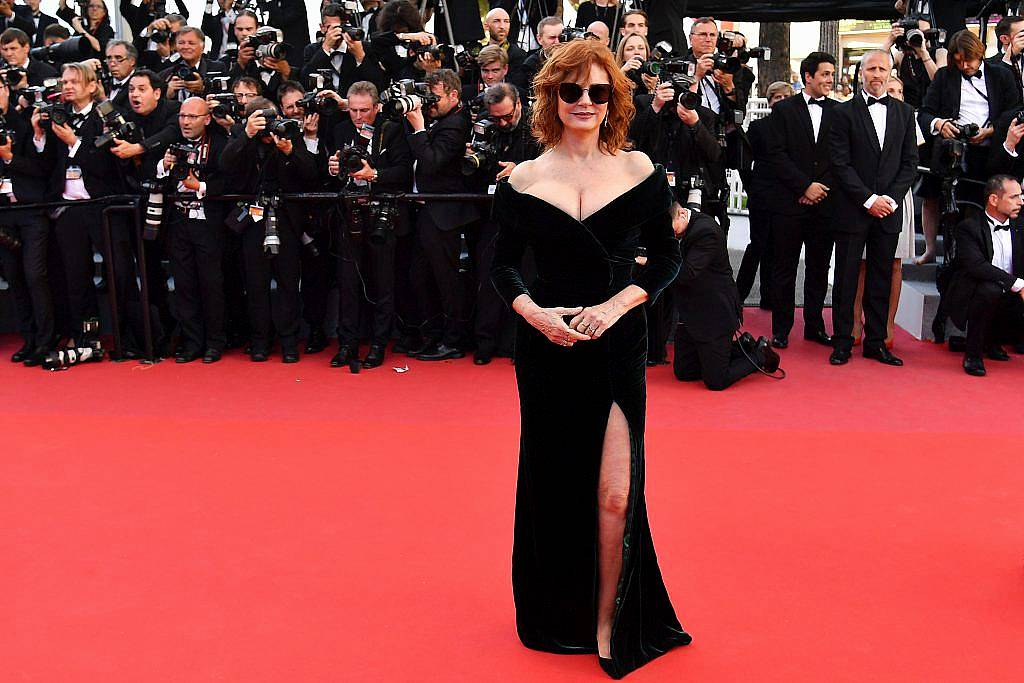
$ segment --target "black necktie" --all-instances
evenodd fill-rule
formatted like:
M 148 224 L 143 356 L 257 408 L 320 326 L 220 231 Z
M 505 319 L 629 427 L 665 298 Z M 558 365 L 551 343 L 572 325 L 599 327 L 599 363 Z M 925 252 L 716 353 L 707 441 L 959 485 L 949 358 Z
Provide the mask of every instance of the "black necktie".
M 808 101 L 808 105 L 816 105 L 823 108 L 824 104 L 825 98 L 820 98 L 822 99 L 809 99 Z
M 888 95 L 877 98 L 869 95 L 867 98 L 867 105 L 870 106 L 876 104 L 881 104 L 886 107 L 888 102 L 889 98 Z

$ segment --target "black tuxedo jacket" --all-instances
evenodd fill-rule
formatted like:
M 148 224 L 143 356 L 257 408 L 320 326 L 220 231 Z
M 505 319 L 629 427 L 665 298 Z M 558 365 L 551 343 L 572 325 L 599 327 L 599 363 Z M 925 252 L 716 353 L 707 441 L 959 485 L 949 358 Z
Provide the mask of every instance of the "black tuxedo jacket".
M 57 147 L 49 139 L 41 153 L 36 150 L 33 140 L 33 129 L 27 119 L 13 112 L 8 112 L 4 118 L 6 127 L 11 136 L 13 158 L 4 167 L 4 174 L 11 179 L 15 197 L 19 203 L 33 203 L 46 201 L 57 153 Z
M 833 197 L 837 189 L 832 167 L 830 145 L 830 135 L 834 114 L 839 103 L 827 97 L 822 106 L 822 116 L 817 140 L 815 140 L 811 116 L 808 106 L 802 92 L 777 103 L 768 118 L 770 129 L 768 159 L 777 182 L 772 193 L 768 197 L 771 210 L 784 215 L 802 215 L 812 213 L 828 215 L 832 212 Z M 812 182 L 819 182 L 830 188 L 829 194 L 818 205 L 806 206 L 797 202 Z
M 269 10 L 268 24 L 281 30 L 284 36 L 284 42 L 292 46 L 289 55 L 289 61 L 293 68 L 301 69 L 302 64 L 297 62 L 301 59 L 304 49 L 310 42 L 309 29 L 306 11 L 306 2 L 299 0 L 268 0 Z
M 884 145 L 880 148 L 865 99 L 859 94 L 835 107 L 829 138 L 833 176 L 835 180 L 831 193 L 833 201 L 834 230 L 849 233 L 867 231 L 874 219 L 863 206 L 871 194 L 888 195 L 897 203 L 897 210 L 880 221 L 883 231 L 891 234 L 900 233 L 902 226 L 902 210 L 903 200 L 917 174 L 918 152 L 913 108 L 889 96 L 886 106 L 886 125 Z
M 41 12 L 39 16 L 39 23 L 37 28 L 32 16 L 31 9 L 26 5 L 14 5 L 14 11 L 18 16 L 28 21 L 32 30 L 27 31 L 31 39 L 32 47 L 42 47 L 44 44 L 43 34 L 46 28 L 51 25 L 57 23 L 57 18 Z
M 697 342 L 707 342 L 732 333 L 739 327 L 741 316 L 741 306 L 730 264 L 725 233 L 713 218 L 700 212 L 692 212 L 688 226 L 680 241 L 682 264 L 675 282 L 675 303 L 679 316 L 679 321 Z
M 128 85 L 131 78 L 136 74 L 134 70 L 125 81 L 123 85 L 118 89 L 113 97 L 110 97 L 110 92 L 106 93 L 117 109 L 127 116 L 132 112 L 129 99 L 129 89 Z
M 370 166 L 378 171 L 378 179 L 374 186 L 376 190 L 384 192 L 411 192 L 413 184 L 413 156 L 406 138 L 404 123 L 390 121 L 379 114 L 374 122 L 374 131 L 370 146 Z M 333 137 L 335 145 L 338 149 L 353 142 L 356 136 L 355 125 L 347 118 L 334 128 Z M 331 155 L 336 150 L 330 150 Z
M 753 163 L 752 169 L 744 180 L 744 185 L 748 198 L 748 207 L 752 210 L 759 210 L 770 207 L 770 203 L 773 199 L 772 194 L 776 191 L 777 179 L 770 154 L 772 143 L 771 114 L 769 116 L 751 121 L 748 126 L 747 135 L 752 149 Z
M 209 59 L 203 54 L 196 68 L 200 75 L 205 79 L 210 72 L 228 75 L 229 71 L 228 66 L 219 61 Z M 181 61 L 176 59 L 170 66 L 159 72 L 159 76 L 166 82 L 170 80 Z M 190 92 L 188 96 L 193 96 Z
M 431 124 L 425 132 L 408 135 L 409 144 L 416 162 L 415 178 L 418 191 L 425 193 L 463 193 L 471 191 L 469 180 L 461 173 L 461 163 L 465 153 L 465 145 L 469 138 L 471 124 L 466 107 L 461 107 Z M 465 202 L 448 202 L 428 201 L 424 208 L 441 230 L 453 230 L 478 219 L 482 216 L 476 204 Z
M 0 33 L 9 28 L 16 28 L 21 30 L 31 37 L 35 30 L 34 23 L 22 13 L 17 11 L 18 7 L 13 7 L 14 12 L 10 18 L 0 16 Z
M 229 174 L 223 160 L 223 155 L 228 143 L 228 137 L 219 125 L 212 124 L 207 127 L 207 142 L 210 147 L 206 163 L 197 174 L 199 180 L 206 183 L 206 197 L 213 198 L 229 193 L 228 178 Z M 210 225 L 222 226 L 233 203 L 211 199 L 203 199 L 203 205 L 207 220 Z M 171 142 L 186 142 L 179 129 L 177 135 Z M 172 216 L 182 215 L 175 209 L 169 209 Z M 153 168 L 148 170 L 149 175 L 155 175 L 155 161 Z M 169 191 L 177 191 L 176 186 Z
M 937 71 L 927 91 L 918 116 L 921 127 L 926 136 L 933 136 L 933 122 L 936 118 L 945 119 L 956 119 L 960 112 L 962 75 L 956 68 L 944 67 Z M 1020 106 L 1021 102 L 1021 89 L 1017 84 L 1012 71 L 1004 65 L 986 63 L 983 71 L 988 97 L 990 122 L 995 123 L 1006 113 Z
M 45 79 L 59 77 L 59 73 L 56 68 L 49 64 L 30 57 L 26 74 L 27 81 L 30 86 L 42 86 Z
M 1016 278 L 1024 276 L 1024 228 L 1016 221 L 1011 221 L 1012 257 L 1012 275 L 991 263 L 994 253 L 991 230 L 985 214 L 960 221 L 956 228 L 956 255 L 952 263 L 952 273 L 944 298 L 953 321 L 962 329 L 966 324 L 967 310 L 976 288 L 981 282 L 993 282 L 999 285 L 1006 291 L 1010 290 Z
M 60 201 L 65 185 L 66 170 L 72 165 L 81 168 L 83 181 L 89 196 L 95 199 L 114 194 L 122 194 L 127 191 L 123 169 L 118 159 L 105 148 L 101 149 L 95 146 L 95 139 L 104 133 L 104 125 L 94 106 L 77 132 L 80 143 L 74 158 L 69 158 L 70 148 L 51 132 L 47 132 L 46 147 L 54 146 L 56 160 L 50 184 L 51 199 Z
M 377 58 L 376 54 L 371 51 L 367 41 L 364 60 L 358 66 L 355 59 L 348 51 L 344 55 L 339 73 L 340 85 L 337 90 L 339 95 L 346 98 L 348 89 L 354 82 L 366 80 L 375 84 L 380 92 L 388 87 L 390 80 Z M 306 46 L 302 57 L 301 82 L 307 85 L 309 76 L 316 71 L 322 69 L 328 69 L 333 70 L 331 59 L 323 50 L 321 41 Z
M 177 117 L 181 106 L 175 101 L 163 99 L 149 115 L 143 117 L 130 110 L 126 118 L 136 123 L 142 131 L 143 139 L 141 143 L 146 151 L 138 158 L 123 161 L 130 188 L 137 188 L 137 181 L 154 177 L 156 164 L 164 155 L 169 144 L 181 139 L 180 128 Z

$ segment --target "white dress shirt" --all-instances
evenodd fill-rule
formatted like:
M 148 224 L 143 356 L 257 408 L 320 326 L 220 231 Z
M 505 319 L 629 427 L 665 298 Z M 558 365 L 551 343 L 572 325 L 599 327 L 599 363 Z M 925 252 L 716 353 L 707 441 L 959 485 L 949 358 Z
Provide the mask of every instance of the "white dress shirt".
M 987 98 L 987 87 L 984 75 L 984 62 L 977 72 L 983 76 L 979 78 L 973 77 L 969 79 L 961 77 L 961 83 L 960 87 L 961 99 L 959 115 L 955 123 L 962 124 L 974 123 L 983 128 L 989 121 L 989 104 Z
M 61 197 L 66 200 L 78 200 L 91 199 L 84 183 L 84 179 L 81 176 L 81 170 L 74 161 L 82 143 L 81 138 L 78 138 L 74 145 L 69 148 L 68 156 L 69 164 L 68 163 L 69 171 L 66 176 L 64 190 Z M 86 107 L 74 113 L 84 118 L 88 116 L 94 107 L 91 101 Z M 77 173 L 72 173 L 70 169 L 77 168 Z M 79 177 L 72 177 L 76 175 Z
M 886 120 L 888 105 L 877 104 L 871 105 L 866 106 L 873 125 L 880 149 L 884 149 L 884 142 L 886 130 Z M 870 209 L 880 195 L 872 194 L 863 205 L 865 209 Z M 894 199 L 886 195 L 881 195 L 891 206 L 894 212 L 898 206 Z M 873 97 L 866 90 L 862 90 L 861 95 L 867 104 L 869 97 Z M 886 94 L 881 97 L 888 97 Z
M 802 94 L 808 109 L 812 123 L 813 133 L 813 137 L 816 143 L 817 142 L 819 135 L 824 107 L 816 105 L 811 105 L 810 102 L 813 98 L 804 91 L 803 90 Z M 824 97 L 820 99 L 825 99 Z
M 721 112 L 721 105 L 716 90 L 716 84 L 710 72 L 701 79 L 699 88 L 701 95 L 701 104 L 705 107 L 711 110 L 717 114 Z
M 995 229 L 999 227 L 1008 226 L 1009 220 L 1000 222 L 986 211 L 986 217 L 992 236 L 993 252 L 992 265 L 1012 275 L 1013 271 L 1012 256 L 1012 238 L 1009 229 Z M 1011 288 L 1012 292 L 1016 293 L 1024 289 L 1024 280 L 1017 278 Z

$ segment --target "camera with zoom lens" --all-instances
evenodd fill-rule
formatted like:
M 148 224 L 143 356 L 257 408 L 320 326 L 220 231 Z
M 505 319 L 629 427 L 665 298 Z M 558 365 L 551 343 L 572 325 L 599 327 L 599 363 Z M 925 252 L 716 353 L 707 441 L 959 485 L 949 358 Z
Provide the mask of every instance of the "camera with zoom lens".
M 96 105 L 96 110 L 103 121 L 105 132 L 94 140 L 95 148 L 103 148 L 112 144 L 116 138 L 131 143 L 140 143 L 143 139 L 143 132 L 135 122 L 127 121 L 121 113 L 114 106 L 110 100 L 104 100 Z
M 473 72 L 479 68 L 477 59 L 483 46 L 478 43 L 467 43 L 456 47 L 454 57 L 457 67 L 465 72 Z
M 693 76 L 684 74 L 670 74 L 664 82 L 668 82 L 672 85 L 673 95 L 673 100 L 676 104 L 680 105 L 689 110 L 694 110 L 701 104 L 701 99 L 700 94 L 690 89 L 696 81 Z
M 447 45 L 433 44 L 424 44 L 418 41 L 400 41 L 400 45 L 405 47 L 410 57 L 415 58 L 421 55 L 428 55 L 433 61 L 442 62 L 446 57 L 449 49 Z
M 206 93 L 213 94 L 220 94 L 229 93 L 229 89 L 231 81 L 231 76 L 218 72 L 210 72 L 204 80 L 204 88 Z
M 27 74 L 25 70 L 19 67 L 11 66 L 0 67 L 0 83 L 4 84 L 10 89 L 14 89 L 25 80 Z
M 147 179 L 140 182 L 140 189 L 146 195 L 145 212 L 142 236 L 144 240 L 155 241 L 158 237 L 163 220 L 164 208 L 164 195 L 165 189 L 163 181 L 158 179 Z
M 62 42 L 54 43 L 49 46 L 32 48 L 29 53 L 32 59 L 46 62 L 52 65 L 81 61 L 89 58 L 92 54 L 91 44 L 81 35 L 76 35 Z
M 357 135 L 352 143 L 344 146 L 338 151 L 340 167 L 345 174 L 354 173 L 362 169 L 364 160 L 368 162 L 370 158 L 369 146 L 374 132 L 374 126 L 367 124 L 362 124 L 356 131 Z
M 365 193 L 343 194 L 346 233 L 351 240 L 360 241 L 364 238 L 373 245 L 383 245 L 395 228 L 395 224 L 398 217 L 398 207 L 393 201 L 373 199 Z
M 386 118 L 395 121 L 399 121 L 409 112 L 419 107 L 424 111 L 441 99 L 431 91 L 426 83 L 418 83 L 410 79 L 403 79 L 396 82 L 381 94 L 382 112 Z
M 250 116 L 254 116 L 261 115 L 266 121 L 266 126 L 260 135 L 265 139 L 269 139 L 272 134 L 282 139 L 294 141 L 299 140 L 303 134 L 301 123 L 293 119 L 280 117 L 275 109 L 269 109 L 255 110 Z
M 585 39 L 586 35 L 586 29 L 582 27 L 573 27 L 565 26 L 559 36 L 558 41 L 561 43 L 565 43 L 577 40 Z
M 691 77 L 695 75 L 696 66 L 694 62 L 680 58 L 670 59 L 664 58 L 660 60 L 650 60 L 643 62 L 639 69 L 628 72 L 629 76 L 638 83 L 642 83 L 640 75 L 655 77 L 664 82 L 668 82 L 670 74 L 679 74 Z
M 66 126 L 71 121 L 72 113 L 70 105 L 58 99 L 60 97 L 58 93 L 57 98 L 49 99 L 37 106 L 41 119 L 41 126 L 45 129 L 54 125 Z
M 331 116 L 338 113 L 340 109 L 338 103 L 334 98 L 323 95 L 323 91 L 331 88 L 332 79 L 330 69 L 322 69 L 309 75 L 309 91 L 296 103 L 303 111 L 305 115 L 318 114 Z
M 184 81 L 190 81 L 195 79 L 200 76 L 199 71 L 188 64 L 184 62 L 180 62 L 172 71 L 172 75 Z
M 930 29 L 924 30 L 920 29 L 919 20 L 915 18 L 906 18 L 897 22 L 897 27 L 904 29 L 903 35 L 897 36 L 895 40 L 895 46 L 905 53 L 913 53 L 918 49 L 923 48 L 929 40 L 937 47 L 946 42 L 946 31 L 942 29 Z
M 100 362 L 105 354 L 99 338 L 100 324 L 98 318 L 91 318 L 83 321 L 82 334 L 79 346 L 60 348 L 48 354 L 41 365 L 43 369 L 51 371 L 66 370 L 75 365 L 88 362 Z
M 174 157 L 173 165 L 170 171 L 171 178 L 179 182 L 184 180 L 192 172 L 198 172 L 203 165 L 202 144 L 187 142 L 178 142 L 168 145 L 167 152 Z
M 278 29 L 269 26 L 265 26 L 258 29 L 255 34 L 248 37 L 239 48 L 251 47 L 255 49 L 255 59 L 269 58 L 276 59 L 282 59 L 286 56 L 290 46 L 284 42 L 283 33 Z
M 489 167 L 496 162 L 501 151 L 498 142 L 500 131 L 499 127 L 492 121 L 486 118 L 482 118 L 474 123 L 472 128 L 468 151 L 464 156 L 461 166 L 462 175 L 472 175 L 482 168 Z
M 742 67 L 742 63 L 739 57 L 734 55 L 729 55 L 721 53 L 715 53 L 712 55 L 713 61 L 713 70 L 717 70 L 724 73 L 736 75 Z
M 688 178 L 682 179 L 678 186 L 678 191 L 681 197 L 684 193 L 686 198 L 684 204 L 686 208 L 697 211 L 701 211 L 703 200 L 703 194 L 706 184 L 703 178 L 699 175 L 693 175 Z
M 214 103 L 211 109 L 211 115 L 217 119 L 225 119 L 229 117 L 236 121 L 244 116 L 244 107 L 233 93 L 220 93 L 208 96 L 207 100 L 212 100 Z

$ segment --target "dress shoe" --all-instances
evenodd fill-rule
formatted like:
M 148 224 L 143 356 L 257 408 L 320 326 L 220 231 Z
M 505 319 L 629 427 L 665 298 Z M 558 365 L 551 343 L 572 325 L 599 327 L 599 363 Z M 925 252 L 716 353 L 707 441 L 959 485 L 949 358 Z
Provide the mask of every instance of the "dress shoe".
M 197 351 L 193 350 L 186 350 L 175 356 L 175 362 L 179 364 L 183 364 L 192 362 L 200 358 L 201 354 Z
M 12 363 L 22 363 L 31 355 L 33 348 L 27 341 L 22 347 L 13 354 L 10 359 Z
M 327 336 L 321 329 L 313 328 L 310 333 L 304 351 L 305 354 L 314 354 L 322 351 L 327 347 L 328 343 Z
M 473 361 L 475 365 L 486 365 L 491 363 L 493 355 L 488 352 L 482 352 L 478 351 L 474 353 Z M 649 365 L 656 365 L 657 361 L 654 359 L 648 359 L 647 364 Z
M 759 363 L 762 370 L 767 373 L 772 374 L 778 370 L 781 360 L 779 355 L 772 349 L 766 337 L 760 337 L 756 344 L 754 357 Z
M 282 362 L 288 364 L 300 362 L 299 361 L 300 358 L 298 348 L 291 348 L 287 349 L 282 349 Z
M 454 347 L 448 346 L 444 344 L 437 344 L 437 345 L 415 356 L 416 359 L 426 361 L 434 361 L 463 358 L 465 354 L 460 350 Z
M 362 367 L 368 369 L 378 367 L 384 363 L 386 345 L 381 344 L 371 344 L 368 352 L 362 363 Z
M 419 348 L 422 344 L 419 337 L 411 335 L 403 335 L 394 345 L 393 352 L 397 354 L 404 354 L 409 353 L 410 349 Z
M 222 352 L 216 349 L 207 349 L 202 358 L 202 363 L 207 364 L 211 364 L 220 361 L 222 357 Z
M 980 357 L 968 356 L 964 356 L 963 367 L 966 374 L 973 376 L 981 377 L 986 375 L 986 369 L 983 361 Z
M 35 367 L 40 366 L 51 351 L 53 347 L 45 346 L 41 346 L 35 348 L 23 361 L 23 365 L 27 367 Z
M 879 347 L 864 346 L 863 357 L 874 359 L 884 364 L 892 366 L 903 366 L 903 361 L 894 355 L 883 345 Z
M 265 362 L 269 360 L 268 353 L 266 350 L 258 349 L 253 349 L 250 354 L 251 362 Z
M 831 352 L 829 359 L 829 363 L 833 365 L 844 365 L 848 363 L 851 357 L 851 351 L 848 349 L 842 349 L 836 348 Z
M 437 340 L 427 339 L 423 339 L 419 345 L 409 346 L 405 354 L 410 357 L 416 357 L 421 354 L 433 350 L 438 344 Z
M 352 361 L 357 359 L 358 355 L 358 349 L 347 345 L 342 345 L 329 363 L 331 367 L 342 367 L 349 366 Z
M 772 337 L 771 342 L 772 347 L 780 349 L 784 349 L 788 347 L 788 337 L 781 335 L 776 335 Z
M 753 337 L 753 335 L 748 332 L 744 332 L 736 339 L 736 343 L 746 352 L 748 356 L 754 356 L 759 341 Z
M 814 342 L 825 346 L 832 347 L 832 338 L 822 330 L 818 330 L 813 332 L 804 334 L 804 339 L 808 341 Z
M 998 361 L 1009 361 L 1010 357 L 1001 346 L 992 346 L 985 349 L 985 357 L 991 360 Z
M 935 343 L 940 344 L 944 343 L 946 339 L 946 321 L 937 317 L 932 322 L 931 327 Z

